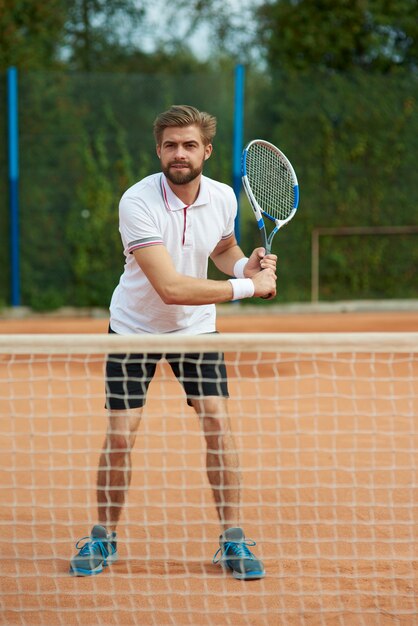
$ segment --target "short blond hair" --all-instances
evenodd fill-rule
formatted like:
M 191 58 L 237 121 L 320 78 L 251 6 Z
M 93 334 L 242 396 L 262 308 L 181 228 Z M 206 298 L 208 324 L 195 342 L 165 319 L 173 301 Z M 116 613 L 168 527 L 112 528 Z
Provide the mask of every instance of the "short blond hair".
M 166 111 L 159 114 L 154 122 L 153 129 L 154 135 L 157 145 L 161 145 L 163 132 L 166 128 L 173 127 L 185 127 L 194 125 L 199 128 L 203 144 L 207 145 L 211 143 L 216 133 L 216 127 L 217 121 L 215 117 L 205 112 L 199 110 L 192 106 L 186 105 L 173 105 Z

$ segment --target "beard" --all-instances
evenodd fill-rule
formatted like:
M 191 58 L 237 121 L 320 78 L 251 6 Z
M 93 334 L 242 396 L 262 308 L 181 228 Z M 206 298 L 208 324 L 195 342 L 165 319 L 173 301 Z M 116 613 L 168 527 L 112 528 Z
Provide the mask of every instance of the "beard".
M 175 169 L 177 168 L 170 169 L 174 165 L 181 164 L 179 163 L 173 162 L 162 168 L 163 173 L 169 181 L 176 185 L 182 185 L 187 184 L 195 179 L 202 173 L 203 169 L 203 162 L 200 167 L 193 168 L 186 164 L 184 164 L 188 166 L 188 169 Z

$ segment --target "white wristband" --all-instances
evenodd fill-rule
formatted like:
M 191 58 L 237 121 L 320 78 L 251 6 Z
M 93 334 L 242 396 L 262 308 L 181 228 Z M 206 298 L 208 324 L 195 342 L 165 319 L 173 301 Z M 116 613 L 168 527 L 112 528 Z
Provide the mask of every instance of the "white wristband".
M 239 279 L 240 278 L 244 278 L 244 269 L 249 259 L 247 257 L 243 257 L 236 262 L 234 266 L 233 273 L 234 276 Z
M 229 279 L 230 284 L 231 283 L 233 291 L 233 300 L 237 300 L 245 298 L 252 297 L 255 291 L 254 284 L 252 280 L 248 278 L 240 278 L 238 279 Z

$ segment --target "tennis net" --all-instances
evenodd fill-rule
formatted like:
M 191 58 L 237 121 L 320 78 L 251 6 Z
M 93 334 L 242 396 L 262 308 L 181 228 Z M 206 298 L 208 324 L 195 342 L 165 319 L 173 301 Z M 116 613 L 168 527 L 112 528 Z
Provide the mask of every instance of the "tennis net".
M 231 334 L 198 336 L 0 335 L 0 547 L 0 604 L 5 624 L 137 624 L 158 626 L 192 624 L 295 625 L 332 624 L 378 626 L 395 617 L 397 625 L 410 626 L 417 617 L 418 428 L 418 333 L 331 333 Z M 132 455 L 132 481 L 118 529 L 119 561 L 97 576 L 69 577 L 68 570 L 77 540 L 89 534 L 97 520 L 96 487 L 97 468 L 108 423 L 104 402 L 106 355 L 125 353 L 204 353 L 224 352 L 230 393 L 228 408 L 242 473 L 241 523 L 247 537 L 258 542 L 252 550 L 265 564 L 266 578 L 243 583 L 212 563 L 221 530 L 206 470 L 206 447 L 200 424 L 166 361 L 162 359 L 152 382 Z

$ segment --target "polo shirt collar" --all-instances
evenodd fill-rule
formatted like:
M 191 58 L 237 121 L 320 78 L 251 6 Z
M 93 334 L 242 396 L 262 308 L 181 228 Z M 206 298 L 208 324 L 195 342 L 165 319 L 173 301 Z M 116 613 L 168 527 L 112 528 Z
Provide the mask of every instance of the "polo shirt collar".
M 195 202 L 191 205 L 185 205 L 183 201 L 176 196 L 170 187 L 164 174 L 161 174 L 161 190 L 166 208 L 170 211 L 183 210 L 184 208 L 201 206 L 209 203 L 209 190 L 204 177 L 201 177 L 199 193 Z

